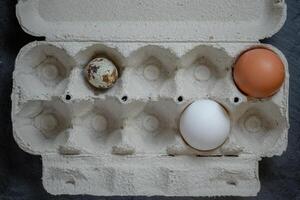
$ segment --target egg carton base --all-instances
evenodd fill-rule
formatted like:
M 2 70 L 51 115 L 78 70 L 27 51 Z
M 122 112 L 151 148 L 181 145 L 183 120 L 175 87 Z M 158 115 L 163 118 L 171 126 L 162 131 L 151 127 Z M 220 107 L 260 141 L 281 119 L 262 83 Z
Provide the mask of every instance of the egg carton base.
M 88 155 L 68 156 L 62 156 L 56 154 L 42 155 L 43 165 L 43 185 L 48 192 L 54 195 L 69 194 L 73 195 L 80 194 L 84 194 L 102 196 L 230 196 L 256 196 L 260 188 L 260 184 L 258 174 L 258 158 L 245 156 L 233 157 L 205 157 L 185 156 L 117 156 L 92 156 Z

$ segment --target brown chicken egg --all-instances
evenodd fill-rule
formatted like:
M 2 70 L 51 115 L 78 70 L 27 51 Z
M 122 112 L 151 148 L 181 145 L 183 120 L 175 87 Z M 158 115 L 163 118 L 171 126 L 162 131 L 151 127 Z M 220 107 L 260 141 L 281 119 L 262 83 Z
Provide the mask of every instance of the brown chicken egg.
M 283 83 L 285 78 L 285 70 L 284 65 L 282 61 L 278 55 L 274 52 L 268 49 L 262 48 L 255 48 L 247 51 L 240 56 L 237 60 L 234 66 L 233 72 L 234 80 L 238 88 L 244 93 L 249 96 L 257 98 L 265 98 L 273 95 L 279 90 Z

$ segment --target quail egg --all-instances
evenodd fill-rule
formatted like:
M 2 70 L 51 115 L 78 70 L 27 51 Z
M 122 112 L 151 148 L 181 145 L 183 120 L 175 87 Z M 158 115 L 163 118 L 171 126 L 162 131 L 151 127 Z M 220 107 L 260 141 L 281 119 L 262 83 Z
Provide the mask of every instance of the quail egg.
M 112 87 L 116 82 L 118 78 L 118 70 L 116 66 L 109 60 L 105 58 L 101 57 L 93 59 L 90 63 L 89 61 L 88 65 L 85 68 L 85 76 L 90 85 L 98 89 L 107 89 Z

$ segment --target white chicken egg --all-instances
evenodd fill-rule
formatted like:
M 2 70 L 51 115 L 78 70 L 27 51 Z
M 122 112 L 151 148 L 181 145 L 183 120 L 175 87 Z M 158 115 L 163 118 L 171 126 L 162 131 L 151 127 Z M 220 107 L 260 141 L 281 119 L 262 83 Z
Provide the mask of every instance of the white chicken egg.
M 180 120 L 180 131 L 185 141 L 192 147 L 199 150 L 205 151 L 214 149 L 218 147 L 223 144 L 228 137 L 230 132 L 230 119 L 226 110 L 218 103 L 214 101 L 210 100 L 198 100 L 188 106 L 182 114 Z

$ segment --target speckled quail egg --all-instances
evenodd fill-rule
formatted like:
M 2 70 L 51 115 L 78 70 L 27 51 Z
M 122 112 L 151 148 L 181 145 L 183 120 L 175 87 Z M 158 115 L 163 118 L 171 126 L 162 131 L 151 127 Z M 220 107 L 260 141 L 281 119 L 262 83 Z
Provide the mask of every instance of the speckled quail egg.
M 89 61 L 88 65 L 85 68 L 85 75 L 88 82 L 94 87 L 98 89 L 107 89 L 112 87 L 116 82 L 118 78 L 118 70 L 116 66 L 109 60 L 105 58 L 101 57 L 93 59 L 90 63 Z

